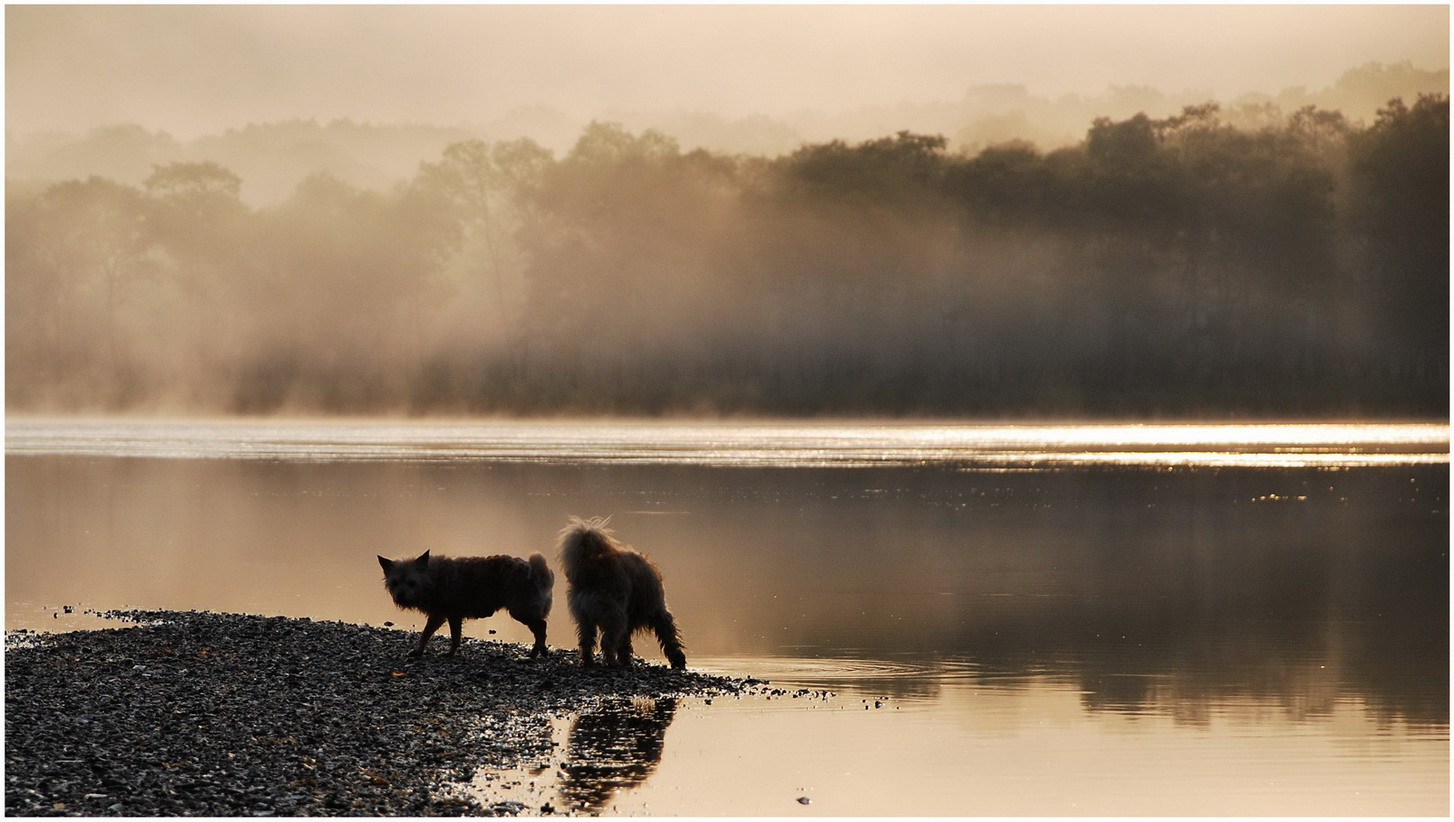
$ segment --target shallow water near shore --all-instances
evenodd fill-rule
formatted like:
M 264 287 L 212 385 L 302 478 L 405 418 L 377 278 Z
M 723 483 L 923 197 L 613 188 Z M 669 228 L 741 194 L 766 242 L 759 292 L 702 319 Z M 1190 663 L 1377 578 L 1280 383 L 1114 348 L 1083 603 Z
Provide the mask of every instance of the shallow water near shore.
M 688 699 L 586 710 L 555 723 L 556 754 L 520 772 L 478 774 L 474 788 L 494 798 L 518 796 L 522 809 L 654 815 L 1446 815 L 1448 811 L 1448 430 L 1446 426 L 819 426 L 595 424 L 126 423 L 14 420 L 7 425 L 6 629 L 88 627 L 86 608 L 134 607 L 230 611 L 419 626 L 387 601 L 373 555 L 547 553 L 567 514 L 611 515 L 614 529 L 661 565 L 693 669 L 766 678 L 789 695 Z M 503 615 L 467 624 L 466 634 L 525 643 L 529 632 Z M 549 644 L 572 645 L 562 579 Z M 643 639 L 636 650 L 655 663 L 661 655 Z

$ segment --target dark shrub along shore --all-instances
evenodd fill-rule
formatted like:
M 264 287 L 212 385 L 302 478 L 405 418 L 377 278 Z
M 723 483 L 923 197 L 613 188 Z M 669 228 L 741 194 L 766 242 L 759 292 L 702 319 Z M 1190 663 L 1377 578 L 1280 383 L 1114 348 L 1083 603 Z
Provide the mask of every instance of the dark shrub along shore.
M 407 659 L 415 632 L 305 619 L 191 612 L 109 612 L 140 626 L 56 634 L 6 633 L 5 806 L 6 815 L 479 815 L 569 813 L 571 808 L 532 807 L 451 789 L 483 768 L 514 768 L 552 761 L 551 720 L 600 700 L 741 694 L 764 683 L 676 671 L 652 663 L 624 671 L 581 668 L 573 651 L 557 648 L 541 659 L 527 659 L 522 645 L 467 639 L 459 658 Z

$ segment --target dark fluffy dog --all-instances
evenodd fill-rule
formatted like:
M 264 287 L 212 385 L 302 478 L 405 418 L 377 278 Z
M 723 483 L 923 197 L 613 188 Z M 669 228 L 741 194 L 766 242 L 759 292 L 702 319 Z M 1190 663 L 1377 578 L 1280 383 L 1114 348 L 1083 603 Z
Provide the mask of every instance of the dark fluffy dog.
M 545 652 L 546 622 L 552 604 L 554 575 L 541 554 L 533 554 L 529 560 L 506 556 L 448 558 L 426 552 L 413 560 L 393 560 L 379 556 L 386 587 L 397 607 L 421 611 L 428 617 L 417 647 L 411 655 L 420 657 L 434 632 L 448 620 L 451 633 L 450 655 L 457 653 L 461 640 L 462 620 L 469 618 L 486 618 L 504 607 L 512 618 L 530 628 L 536 641 L 529 655 L 534 658 Z
M 647 558 L 616 541 L 605 520 L 572 518 L 559 535 L 560 559 L 569 584 L 568 603 L 577 625 L 582 664 L 592 665 L 597 632 L 601 635 L 602 656 L 607 666 L 629 666 L 632 662 L 631 637 L 636 631 L 650 629 L 655 633 L 664 654 L 673 668 L 684 668 L 686 664 L 680 632 L 666 606 L 661 573 Z

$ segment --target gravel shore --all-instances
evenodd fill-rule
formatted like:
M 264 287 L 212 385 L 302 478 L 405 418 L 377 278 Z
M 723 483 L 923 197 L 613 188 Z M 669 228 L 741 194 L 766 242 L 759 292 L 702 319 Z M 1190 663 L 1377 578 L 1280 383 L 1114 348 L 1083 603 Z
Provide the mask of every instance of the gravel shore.
M 572 651 L 556 649 L 543 659 L 527 660 L 524 646 L 468 639 L 457 657 L 407 658 L 415 632 L 305 619 L 191 612 L 108 612 L 140 626 L 53 634 L 6 632 L 5 811 L 7 815 L 150 816 L 485 815 L 570 813 L 572 808 L 530 807 L 456 789 L 482 768 L 516 768 L 560 758 L 552 749 L 551 720 L 605 700 L 660 699 L 762 692 L 764 683 L 639 664 L 629 671 L 581 668 Z

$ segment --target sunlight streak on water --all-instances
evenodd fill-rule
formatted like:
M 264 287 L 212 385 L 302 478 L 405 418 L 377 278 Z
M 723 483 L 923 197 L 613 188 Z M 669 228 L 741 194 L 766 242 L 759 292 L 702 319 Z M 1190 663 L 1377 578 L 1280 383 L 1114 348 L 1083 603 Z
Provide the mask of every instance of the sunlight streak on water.
M 939 464 L 994 469 L 1088 466 L 1328 468 L 1449 463 L 1449 426 L 1445 424 L 1316 423 L 1304 424 L 1155 424 L 1035 425 L 610 422 L 500 421 L 469 422 L 295 421 L 179 421 L 11 419 L 6 424 L 6 452 L 12 455 L 71 455 L 189 459 L 251 459 L 305 461 L 521 461 L 564 464 L 683 464 L 756 467 L 862 466 Z

